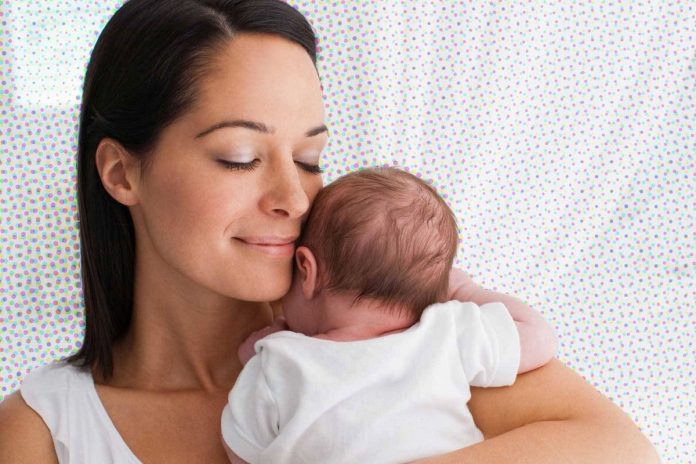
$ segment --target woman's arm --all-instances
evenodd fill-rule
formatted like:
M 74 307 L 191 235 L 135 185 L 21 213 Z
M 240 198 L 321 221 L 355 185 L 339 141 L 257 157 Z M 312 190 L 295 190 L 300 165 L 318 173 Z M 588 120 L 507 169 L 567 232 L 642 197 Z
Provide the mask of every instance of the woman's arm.
M 0 403 L 0 463 L 28 464 L 33 463 L 58 464 L 58 460 L 49 430 L 39 415 L 25 403 L 18 390 L 7 397 Z
M 497 388 L 472 388 L 472 397 L 468 405 L 476 424 L 485 436 L 484 441 L 448 454 L 420 461 L 418 463 L 446 464 L 451 463 L 474 463 L 478 464 L 508 462 L 523 464 L 566 463 L 621 464 L 642 463 L 660 463 L 659 458 L 653 446 L 625 413 L 573 371 L 555 359 L 542 367 L 519 376 L 513 386 Z
M 659 463 L 659 457 L 651 444 L 626 414 L 576 373 L 554 358 L 548 364 L 519 376 L 513 386 L 497 388 L 472 388 L 472 396 L 468 405 L 476 424 L 486 439 L 482 442 L 445 455 L 423 460 L 418 463 L 475 463 L 480 464 L 505 462 L 542 464 L 547 463 Z M 460 271 L 451 273 L 451 295 L 467 299 L 469 290 L 476 288 L 467 273 Z

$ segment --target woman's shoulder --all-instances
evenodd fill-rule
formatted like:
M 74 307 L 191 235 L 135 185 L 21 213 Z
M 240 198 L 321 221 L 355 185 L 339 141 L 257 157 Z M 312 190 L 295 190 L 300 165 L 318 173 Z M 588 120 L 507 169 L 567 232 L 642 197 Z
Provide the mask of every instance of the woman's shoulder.
M 27 397 L 67 389 L 84 388 L 85 384 L 86 378 L 92 376 L 90 371 L 75 366 L 63 361 L 56 361 L 36 368 L 29 373 L 23 380 L 21 384 L 20 391 L 26 401 L 31 405 L 31 398 Z
M 24 377 L 19 390 L 8 396 L 0 405 L 0 462 L 59 462 L 55 450 L 53 435 L 59 428 L 60 418 L 64 416 L 65 402 L 68 397 L 82 394 L 77 390 L 85 388 L 89 372 L 61 361 L 57 361 L 37 368 Z
M 50 431 L 39 414 L 26 404 L 18 390 L 5 398 L 0 404 L 0 462 L 25 463 L 58 463 Z

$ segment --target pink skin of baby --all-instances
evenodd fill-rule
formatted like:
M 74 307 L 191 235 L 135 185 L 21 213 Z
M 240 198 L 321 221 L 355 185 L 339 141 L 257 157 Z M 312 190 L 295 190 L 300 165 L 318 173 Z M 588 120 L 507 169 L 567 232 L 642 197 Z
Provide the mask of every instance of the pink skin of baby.
M 295 253 L 296 269 L 290 289 L 282 300 L 284 317 L 276 318 L 272 325 L 251 334 L 239 348 L 239 357 L 244 365 L 255 354 L 254 343 L 264 337 L 278 331 L 289 330 L 318 338 L 339 341 L 359 340 L 373 338 L 405 330 L 419 320 L 404 310 L 400 316 L 383 310 L 378 302 L 364 300 L 353 305 L 353 296 L 334 294 L 321 290 L 316 259 L 309 248 L 300 245 Z
M 299 246 L 295 253 L 295 273 L 289 292 L 281 299 L 285 317 L 276 318 L 272 325 L 251 334 L 240 347 L 238 352 L 241 362 L 245 365 L 255 354 L 254 346 L 255 342 L 272 333 L 283 330 L 290 330 L 318 338 L 340 341 L 369 339 L 405 330 L 418 321 L 405 310 L 400 317 L 391 312 L 382 311 L 377 301 L 361 301 L 354 305 L 351 295 L 331 294 L 321 289 L 315 257 L 307 247 Z M 523 373 L 537 368 L 547 363 L 556 354 L 558 343 L 555 331 L 538 312 L 517 298 L 506 294 L 489 290 L 477 285 L 466 272 L 453 267 L 450 272 L 448 300 L 457 300 L 482 305 L 493 302 L 502 302 L 508 310 L 518 329 L 521 351 L 519 373 Z
M 315 257 L 307 247 L 299 246 L 295 253 L 296 268 L 290 290 L 281 300 L 285 317 L 277 317 L 272 325 L 251 334 L 241 345 L 238 352 L 241 361 L 244 365 L 255 355 L 254 344 L 259 340 L 277 331 L 290 330 L 314 337 L 338 341 L 346 341 L 373 338 L 405 330 L 418 320 L 412 316 L 396 316 L 393 312 L 381 311 L 376 301 L 362 301 L 354 305 L 350 296 L 331 294 L 321 290 Z M 518 330 L 520 342 L 520 357 L 519 374 L 535 369 L 545 364 L 555 355 L 558 343 L 554 329 L 546 322 L 540 314 L 515 297 L 485 289 L 474 283 L 468 273 L 452 267 L 449 277 L 449 300 L 469 301 L 481 305 L 492 302 L 503 302 L 510 313 Z M 225 443 L 225 448 L 232 464 L 247 464 L 239 458 Z

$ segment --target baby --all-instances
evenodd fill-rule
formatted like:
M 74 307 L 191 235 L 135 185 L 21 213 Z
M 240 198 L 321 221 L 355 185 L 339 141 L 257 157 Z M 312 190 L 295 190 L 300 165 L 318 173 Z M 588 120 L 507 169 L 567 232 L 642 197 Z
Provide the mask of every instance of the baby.
M 295 269 L 291 288 L 282 300 L 285 319 L 278 318 L 272 326 L 252 334 L 238 351 L 245 366 L 232 389 L 222 415 L 222 437 L 232 462 L 267 463 L 402 463 L 449 452 L 484 440 L 466 405 L 471 396 L 469 386 L 492 387 L 513 385 L 516 375 L 547 363 L 555 354 L 557 344 L 554 331 L 537 312 L 515 298 L 478 287 L 465 272 L 451 268 L 458 246 L 458 230 L 454 214 L 433 188 L 415 176 L 395 168 L 371 168 L 347 174 L 321 190 L 313 204 L 295 254 Z

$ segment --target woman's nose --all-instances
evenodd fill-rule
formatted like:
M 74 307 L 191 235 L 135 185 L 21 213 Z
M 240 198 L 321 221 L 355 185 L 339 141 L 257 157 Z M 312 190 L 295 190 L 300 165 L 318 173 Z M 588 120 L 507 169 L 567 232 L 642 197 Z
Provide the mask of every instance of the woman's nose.
M 262 205 L 263 209 L 273 214 L 294 218 L 301 217 L 308 209 L 310 204 L 309 199 L 302 182 L 303 175 L 291 156 L 285 155 L 282 159 L 272 164 L 267 177 L 266 191 L 262 200 Z

